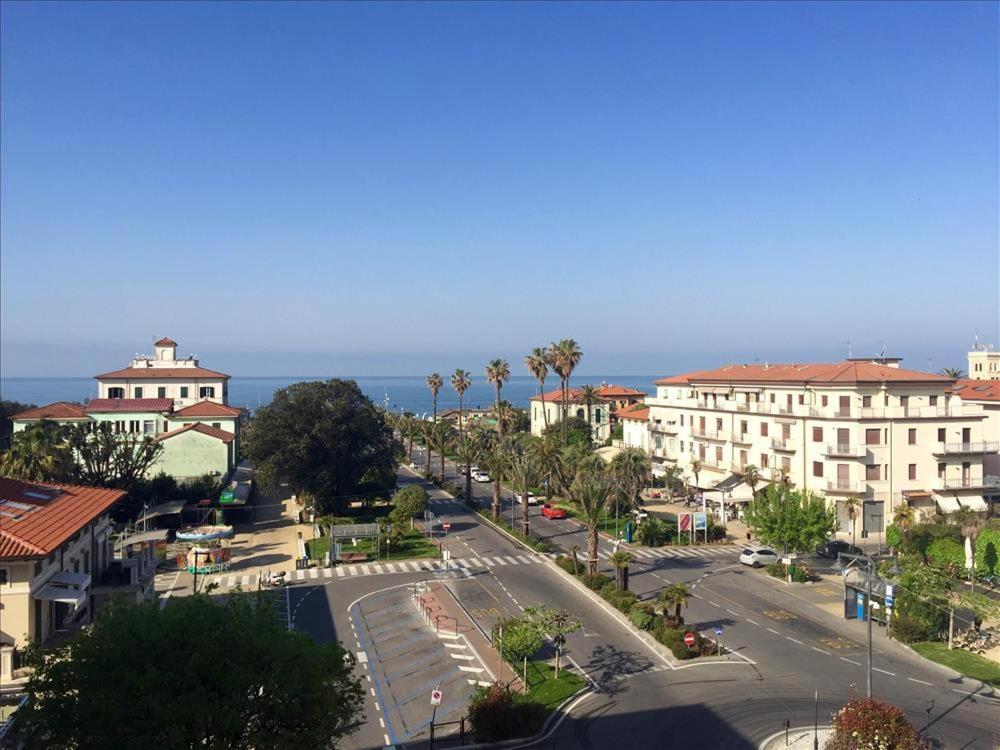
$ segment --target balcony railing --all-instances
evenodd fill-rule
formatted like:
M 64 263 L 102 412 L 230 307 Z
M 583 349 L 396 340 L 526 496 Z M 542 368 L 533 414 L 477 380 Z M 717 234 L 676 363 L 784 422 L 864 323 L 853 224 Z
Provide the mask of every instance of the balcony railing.
M 728 471 L 728 464 L 726 464 L 722 461 L 718 461 L 710 458 L 699 458 L 702 469 L 707 469 L 717 471 Z
M 957 489 L 974 489 L 989 487 L 1000 487 L 1000 478 L 992 476 L 977 475 L 959 476 L 951 476 L 939 477 L 936 482 L 937 488 L 946 490 Z
M 778 438 L 771 438 L 771 445 L 773 449 L 787 452 L 794 451 L 797 449 L 794 441 L 790 439 Z
M 866 451 L 864 447 L 849 443 L 839 444 L 827 444 L 825 450 L 825 455 L 831 456 L 854 457 L 865 455 Z
M 732 438 L 732 442 L 745 445 L 752 443 L 752 436 L 748 431 L 743 433 L 733 433 Z
M 728 441 L 730 437 L 730 433 L 723 430 L 714 430 L 691 427 L 691 436 L 710 440 L 723 441 Z
M 651 431 L 665 434 L 676 435 L 678 431 L 677 426 L 675 422 L 665 423 L 650 422 L 650 427 Z
M 935 452 L 937 455 L 957 454 L 994 453 L 1000 451 L 1000 443 L 996 442 L 961 442 L 959 443 L 940 443 Z
M 826 493 L 851 494 L 862 494 L 865 490 L 865 484 L 854 480 L 827 480 Z

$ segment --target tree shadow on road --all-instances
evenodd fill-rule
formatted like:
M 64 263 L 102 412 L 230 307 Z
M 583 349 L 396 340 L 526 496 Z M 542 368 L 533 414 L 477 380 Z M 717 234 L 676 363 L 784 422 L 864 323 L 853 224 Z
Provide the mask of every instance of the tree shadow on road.
M 634 651 L 625 651 L 606 644 L 595 647 L 587 664 L 583 665 L 584 669 L 594 682 L 597 690 L 608 695 L 615 695 L 625 690 L 624 678 L 634 674 L 640 673 L 654 666 L 653 660 L 649 657 Z

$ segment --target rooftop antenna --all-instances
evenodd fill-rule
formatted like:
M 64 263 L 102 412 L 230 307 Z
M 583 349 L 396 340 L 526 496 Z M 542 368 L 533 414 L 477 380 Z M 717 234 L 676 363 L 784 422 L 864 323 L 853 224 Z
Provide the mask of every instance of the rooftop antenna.
M 847 347 L 848 359 L 851 359 L 853 355 L 852 352 L 852 342 L 849 340 L 840 343 Z
M 882 362 L 884 365 L 885 353 L 885 343 L 884 341 L 880 341 L 876 343 L 880 343 L 881 345 L 879 357 L 883 362 Z

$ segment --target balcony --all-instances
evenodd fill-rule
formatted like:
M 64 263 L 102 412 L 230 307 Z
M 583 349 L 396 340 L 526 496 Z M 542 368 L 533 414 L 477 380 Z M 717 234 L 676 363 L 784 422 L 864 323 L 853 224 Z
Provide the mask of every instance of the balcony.
M 699 458 L 702 469 L 707 469 L 712 471 L 725 472 L 729 472 L 729 465 L 721 461 L 709 458 Z
M 712 430 L 692 427 L 690 431 L 693 438 L 694 437 L 716 441 L 728 441 L 730 438 L 730 433 L 723 430 Z
M 855 444 L 841 444 L 828 444 L 825 449 L 824 454 L 833 457 L 862 457 L 866 455 L 866 448 Z
M 659 423 L 655 422 L 650 422 L 650 430 L 653 432 L 671 435 L 677 435 L 678 430 L 676 422 Z
M 785 452 L 793 452 L 798 449 L 794 441 L 790 439 L 778 438 L 771 438 L 771 445 L 774 450 Z
M 752 436 L 748 431 L 743 433 L 733 433 L 732 438 L 732 442 L 743 445 L 748 445 L 752 443 Z
M 1000 443 L 996 442 L 960 442 L 958 443 L 939 443 L 938 448 L 934 450 L 934 455 L 958 455 L 965 454 L 996 453 L 1000 448 Z
M 865 483 L 853 480 L 827 480 L 826 493 L 831 494 L 862 495 L 866 489 Z
M 1000 487 L 1000 478 L 993 476 L 985 476 L 976 474 L 965 476 L 952 476 L 938 477 L 935 483 L 935 489 L 944 490 L 983 489 Z

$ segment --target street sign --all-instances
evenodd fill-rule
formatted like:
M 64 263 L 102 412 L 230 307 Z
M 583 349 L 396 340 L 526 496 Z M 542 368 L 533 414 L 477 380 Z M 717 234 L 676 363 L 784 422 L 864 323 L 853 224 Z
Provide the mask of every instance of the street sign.
M 791 563 L 791 558 L 789 557 L 783 557 L 785 558 L 781 558 L 781 563 L 785 565 L 790 565 Z
M 446 531 L 447 531 L 451 528 L 451 524 L 446 522 L 442 524 L 442 528 Z
M 715 627 L 715 632 L 716 636 L 722 636 L 723 634 L 723 627 L 719 626 Z
M 694 647 L 696 643 L 696 638 L 695 634 L 691 632 L 687 632 L 684 637 L 684 641 L 686 645 L 690 648 Z
M 431 699 L 430 703 L 435 706 L 440 705 L 442 700 L 442 692 L 439 690 L 432 690 L 431 695 Z

